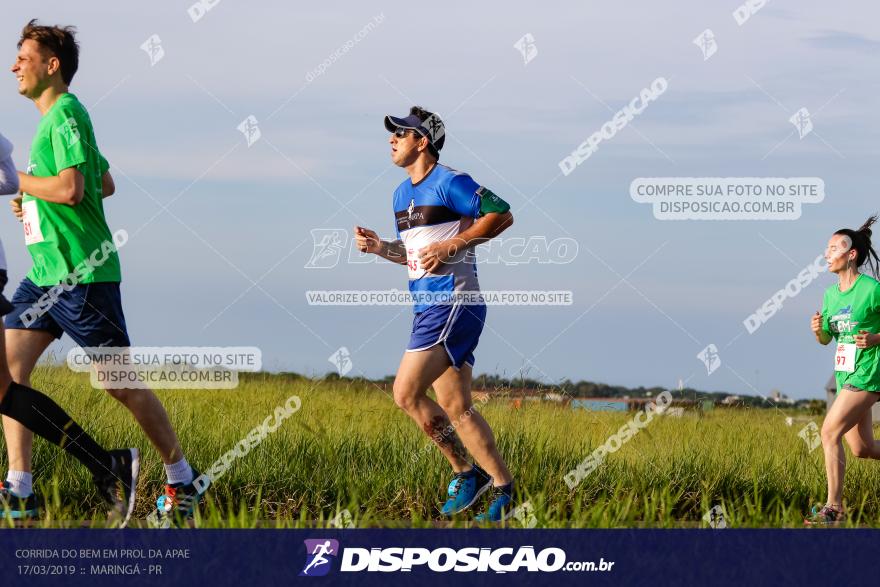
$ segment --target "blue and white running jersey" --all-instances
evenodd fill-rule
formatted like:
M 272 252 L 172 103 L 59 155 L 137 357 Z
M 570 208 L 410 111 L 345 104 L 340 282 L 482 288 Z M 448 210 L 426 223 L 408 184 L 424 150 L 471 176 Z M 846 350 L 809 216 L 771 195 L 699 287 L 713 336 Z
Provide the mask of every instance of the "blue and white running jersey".
M 433 273 L 428 273 L 420 266 L 418 251 L 431 243 L 450 239 L 470 227 L 479 215 L 481 202 L 480 192 L 482 188 L 467 174 L 437 163 L 424 179 L 414 184 L 408 178 L 394 191 L 393 206 L 398 236 L 406 250 L 409 281 L 409 289 L 414 299 L 414 311 L 419 314 L 446 297 L 450 301 L 454 292 L 479 292 L 479 287 L 474 253 L 472 249 L 461 250 Z

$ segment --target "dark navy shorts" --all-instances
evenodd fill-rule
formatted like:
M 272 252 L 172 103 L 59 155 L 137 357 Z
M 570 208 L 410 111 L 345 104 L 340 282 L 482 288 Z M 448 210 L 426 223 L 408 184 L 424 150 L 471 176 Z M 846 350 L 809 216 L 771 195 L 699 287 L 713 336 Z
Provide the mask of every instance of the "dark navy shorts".
M 424 351 L 438 344 L 443 344 L 453 368 L 460 369 L 465 363 L 473 367 L 475 359 L 473 353 L 477 346 L 486 318 L 486 306 L 455 303 L 434 305 L 422 312 L 415 314 L 410 341 L 406 352 Z
M 45 287 L 35 285 L 30 279 L 24 278 L 11 299 L 12 309 L 5 317 L 5 326 L 9 329 L 22 329 L 48 331 L 57 339 L 66 333 L 79 347 L 129 347 L 130 344 L 121 303 L 120 283 L 99 283 L 79 284 L 66 291 L 59 286 Z

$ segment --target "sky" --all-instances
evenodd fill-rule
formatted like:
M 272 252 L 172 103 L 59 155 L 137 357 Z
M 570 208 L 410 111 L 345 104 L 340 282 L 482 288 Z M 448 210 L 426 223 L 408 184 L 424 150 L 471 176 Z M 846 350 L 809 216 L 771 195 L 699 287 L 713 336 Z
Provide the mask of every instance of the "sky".
M 835 276 L 822 272 L 751 335 L 742 322 L 820 255 L 832 231 L 858 226 L 877 209 L 878 110 L 876 5 L 861 0 L 844 11 L 826 2 L 770 1 L 742 22 L 741 2 L 566 2 L 445 3 L 441 6 L 399 2 L 245 3 L 222 0 L 192 8 L 189 2 L 71 4 L 53 0 L 9 5 L 0 24 L 7 65 L 12 66 L 20 28 L 30 19 L 79 27 L 81 66 L 71 89 L 90 110 L 100 148 L 111 164 L 118 192 L 104 203 L 110 227 L 131 235 L 121 252 L 124 308 L 133 344 L 148 346 L 259 346 L 265 368 L 321 375 L 336 368 L 328 359 L 342 346 L 350 351 L 353 375 L 380 377 L 394 373 L 408 339 L 413 315 L 407 306 L 310 307 L 304 293 L 313 290 L 385 290 L 406 288 L 406 270 L 392 264 L 350 262 L 351 228 L 357 224 L 394 238 L 391 193 L 407 175 L 390 162 L 384 114 L 405 115 L 414 103 L 441 114 L 448 132 L 441 162 L 464 171 L 510 203 L 516 222 L 502 237 L 575 242 L 577 253 L 568 263 L 481 263 L 478 274 L 484 290 L 561 290 L 573 292 L 571 306 L 491 306 L 476 355 L 475 374 L 521 375 L 551 383 L 581 379 L 630 386 L 677 386 L 765 395 L 775 388 L 794 398 L 820 397 L 833 367 L 832 349 L 815 344 L 808 322 Z M 629 194 L 633 179 L 659 177 L 821 178 L 826 189 L 823 202 L 803 204 L 799 218 L 786 220 L 661 220 Z M 40 113 L 18 94 L 11 72 L 0 86 L 1 132 L 16 144 L 15 161 L 23 169 Z M 567 176 L 558 163 L 661 76 L 668 87 Z M 14 285 L 30 267 L 20 227 L 10 213 L 0 213 L 0 228 Z M 315 248 L 312 231 L 335 229 L 346 235 L 334 267 L 307 268 Z M 789 118 L 806 107 L 814 128 L 802 137 Z M 707 57 L 694 40 L 709 28 L 718 50 Z M 252 115 L 260 135 L 251 145 L 238 126 Z M 697 357 L 710 344 L 717 348 L 716 361 L 708 366 Z

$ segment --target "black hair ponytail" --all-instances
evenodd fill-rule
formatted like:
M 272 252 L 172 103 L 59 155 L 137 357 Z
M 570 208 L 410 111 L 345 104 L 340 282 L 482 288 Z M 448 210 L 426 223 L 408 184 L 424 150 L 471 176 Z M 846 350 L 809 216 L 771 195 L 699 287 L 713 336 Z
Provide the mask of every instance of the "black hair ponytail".
M 875 278 L 880 277 L 880 258 L 871 243 L 872 232 L 871 227 L 879 219 L 876 214 L 868 218 L 865 222 L 858 230 L 844 229 L 837 230 L 834 234 L 847 236 L 851 240 L 852 248 L 857 251 L 856 266 L 860 267 L 867 263 L 869 270 Z

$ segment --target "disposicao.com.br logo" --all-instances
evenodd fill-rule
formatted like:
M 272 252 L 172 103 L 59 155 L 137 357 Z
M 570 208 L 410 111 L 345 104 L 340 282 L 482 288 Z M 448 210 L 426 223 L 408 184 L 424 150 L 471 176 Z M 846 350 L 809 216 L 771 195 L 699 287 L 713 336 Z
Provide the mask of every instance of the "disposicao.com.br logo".
M 339 572 L 410 572 L 417 567 L 422 567 L 434 572 L 481 572 L 508 573 L 521 571 L 538 572 L 579 571 L 610 571 L 615 563 L 602 558 L 598 561 L 567 561 L 567 554 L 562 548 L 550 547 L 538 551 L 532 546 L 494 548 L 482 547 L 449 548 L 443 547 L 433 549 L 418 547 L 399 547 L 373 548 L 347 547 L 342 550 Z M 330 557 L 335 558 L 339 553 L 338 541 L 327 539 L 305 540 L 307 554 L 306 564 L 299 576 L 315 576 L 326 575 L 332 567 Z
M 328 574 L 331 568 L 331 557 L 335 558 L 339 552 L 339 544 L 337 540 L 331 539 L 307 539 L 304 541 L 307 554 L 306 563 L 299 576 L 322 576 Z

